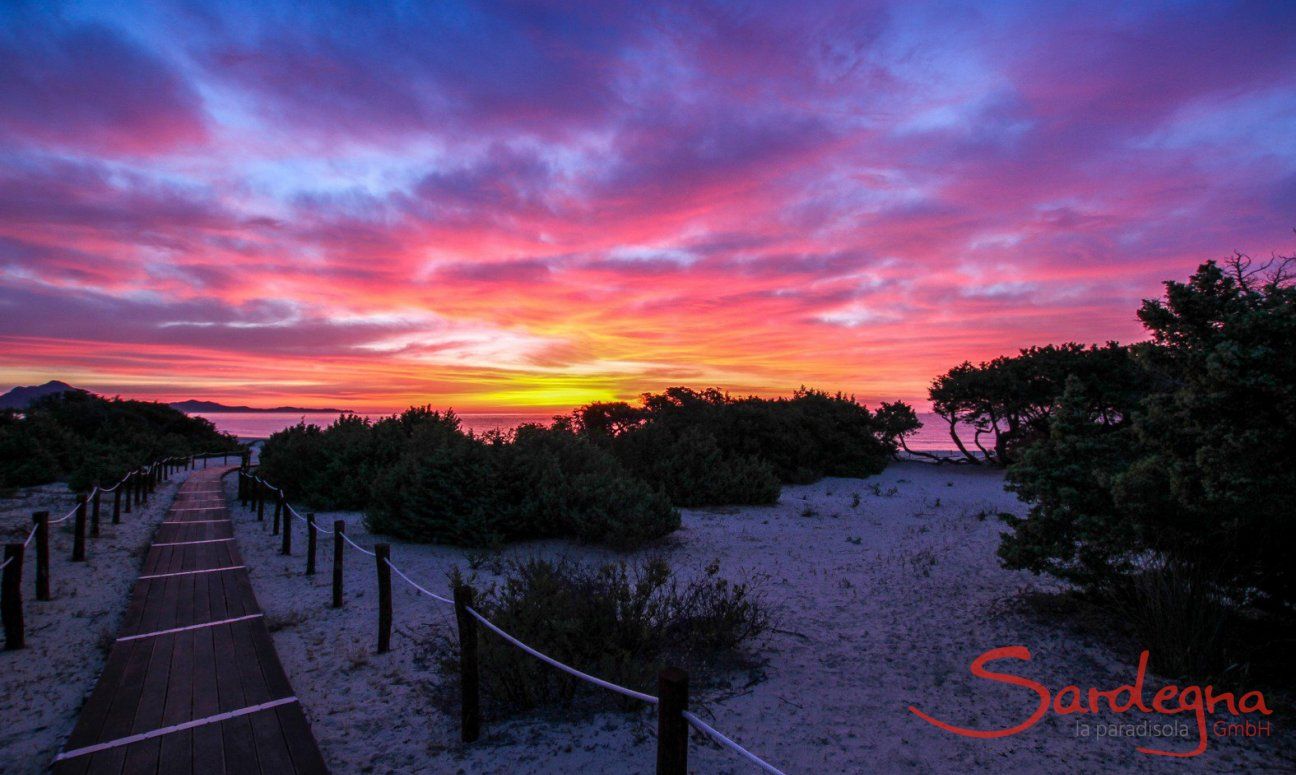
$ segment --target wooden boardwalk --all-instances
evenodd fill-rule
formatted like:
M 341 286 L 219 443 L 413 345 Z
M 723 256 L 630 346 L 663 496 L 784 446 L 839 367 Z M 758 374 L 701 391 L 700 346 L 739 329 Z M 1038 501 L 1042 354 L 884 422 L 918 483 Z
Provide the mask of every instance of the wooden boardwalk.
M 221 488 L 221 476 L 229 469 L 197 471 L 182 485 L 147 554 L 119 634 L 100 677 L 53 769 L 57 773 L 322 773 L 327 771 L 304 715 L 281 666 L 237 548 Z

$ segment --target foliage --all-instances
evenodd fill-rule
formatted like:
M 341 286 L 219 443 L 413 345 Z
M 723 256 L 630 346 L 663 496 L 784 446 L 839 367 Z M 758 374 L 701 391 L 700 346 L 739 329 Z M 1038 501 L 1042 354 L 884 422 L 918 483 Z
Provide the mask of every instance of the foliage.
M 623 403 L 595 403 L 576 410 L 569 420 L 572 427 L 595 443 L 608 448 L 627 469 L 667 492 L 676 505 L 773 503 L 777 499 L 780 482 L 808 483 L 825 476 L 869 476 L 880 472 L 897 449 L 900 438 L 920 427 L 911 409 L 901 403 L 883 405 L 876 415 L 850 397 L 802 388 L 790 398 L 733 397 L 716 387 L 699 391 L 674 386 L 659 394 L 644 394 L 638 407 Z
M 326 429 L 302 425 L 274 434 L 267 442 L 261 456 L 264 476 L 318 508 L 364 508 L 372 530 L 416 541 L 478 545 L 538 538 L 567 536 L 626 549 L 666 535 L 679 527 L 679 515 L 664 496 L 630 474 L 607 452 L 563 427 L 523 426 L 509 438 L 496 434 L 477 436 L 463 432 L 458 416 L 421 407 L 371 423 L 355 417 L 343 417 Z
M 1131 410 L 1145 390 L 1146 373 L 1138 363 L 1138 350 L 1110 342 L 1100 347 L 1071 343 L 1025 348 L 1015 356 L 1002 356 L 975 366 L 965 361 L 934 380 L 928 392 L 934 411 L 949 424 L 951 438 L 967 459 L 977 463 L 983 459 L 1004 464 L 1015 461 L 1024 447 L 1046 438 L 1068 379 L 1078 380 L 1086 411 L 1105 426 L 1119 427 L 1128 421 Z M 959 432 L 959 425 L 973 429 L 973 443 L 981 455 L 972 452 Z M 984 434 L 992 440 L 988 448 L 981 441 Z
M 1296 602 L 1296 579 L 1288 556 L 1296 540 L 1296 525 L 1286 501 L 1296 489 L 1296 432 L 1296 294 L 1285 261 L 1255 269 L 1241 256 L 1224 268 L 1212 262 L 1202 265 L 1187 283 L 1168 282 L 1164 299 L 1145 301 L 1138 315 L 1151 334 L 1151 342 L 1131 348 L 1130 361 L 1144 373 L 1117 386 L 1117 394 L 1133 383 L 1143 388 L 1138 400 L 1121 399 L 1120 417 L 1114 423 L 1106 406 L 1114 392 L 1110 385 L 1096 386 L 1079 374 L 1068 377 L 1045 440 L 1026 448 L 1008 471 L 1009 486 L 1031 505 L 1028 517 L 1007 519 L 1014 530 L 1005 537 L 999 553 L 1008 566 L 1059 575 L 1091 588 L 1134 577 L 1152 560 L 1204 575 L 1231 601 L 1263 603 L 1282 609 Z
M 36 485 L 65 478 L 74 489 L 88 489 L 94 482 L 111 483 L 133 468 L 163 457 L 218 451 L 238 452 L 241 448 L 234 437 L 218 432 L 209 420 L 189 416 L 164 404 L 105 398 L 83 391 L 71 391 L 42 397 L 21 412 L 9 410 L 0 413 L 0 487 Z
M 768 615 L 751 586 L 722 578 L 717 564 L 709 565 L 701 577 L 681 583 L 664 560 L 652 559 L 631 567 L 624 563 L 597 566 L 580 564 L 565 559 L 513 561 L 504 568 L 504 581 L 479 593 L 474 607 L 503 630 L 556 659 L 606 680 L 653 695 L 657 671 L 668 664 L 687 668 L 695 680 L 703 682 L 727 661 L 739 656 L 741 647 L 769 627 Z M 480 635 L 481 691 L 487 707 L 499 713 L 583 699 L 602 706 L 622 700 L 620 696 L 594 687 L 546 666 L 491 633 Z M 446 676 L 458 676 L 457 642 L 446 636 L 434 644 Z M 451 582 L 463 583 L 456 570 Z

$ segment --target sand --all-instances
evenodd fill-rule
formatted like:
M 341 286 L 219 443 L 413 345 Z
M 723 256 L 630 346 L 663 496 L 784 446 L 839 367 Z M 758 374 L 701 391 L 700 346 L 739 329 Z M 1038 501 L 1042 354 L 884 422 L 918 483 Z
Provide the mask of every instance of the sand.
M 1057 590 L 1055 582 L 1000 568 L 994 553 L 1003 527 L 993 514 L 1023 508 L 1003 490 L 1000 472 L 972 467 L 899 463 L 870 480 L 829 479 L 809 486 L 786 487 L 777 506 L 684 511 L 683 528 L 651 552 L 664 554 L 680 574 L 696 573 L 714 559 L 731 578 L 764 576 L 763 592 L 779 628 L 755 645 L 763 665 L 728 677 L 730 685 L 694 695 L 694 710 L 722 731 L 788 772 L 1013 772 L 1070 771 L 1151 772 L 1292 771 L 1293 755 L 1280 719 L 1269 738 L 1212 738 L 1207 754 L 1176 761 L 1135 751 L 1147 738 L 1076 736 L 1075 717 L 1050 716 L 1022 734 L 1000 740 L 971 740 L 937 729 L 907 711 L 910 705 L 964 727 L 1007 727 L 1029 716 L 1037 697 L 1027 689 L 987 683 L 968 674 L 969 661 L 989 648 L 1019 644 L 1031 649 L 1033 661 L 1000 666 L 1056 689 L 1068 684 L 1109 689 L 1133 680 L 1138 653 L 1023 603 L 1030 593 Z M 391 653 L 376 655 L 375 561 L 352 551 L 347 557 L 345 609 L 329 609 L 328 552 L 322 544 L 319 575 L 305 577 L 301 523 L 292 558 L 282 556 L 266 525 L 235 509 L 237 534 L 280 654 L 327 759 L 337 772 L 598 773 L 652 772 L 656 730 L 652 712 L 584 714 L 555 709 L 505 721 L 486 719 L 481 741 L 461 746 L 455 714 L 439 711 L 429 697 L 441 679 L 424 646 L 432 633 L 453 631 L 453 613 L 394 579 L 395 634 Z M 475 556 L 467 550 L 391 542 L 393 561 L 427 588 L 446 593 L 446 572 Z M 692 770 L 710 773 L 746 773 L 754 770 L 730 753 L 695 736 L 690 749 Z M 619 555 L 561 540 L 511 546 L 502 556 L 566 555 L 604 561 Z M 358 514 L 319 514 L 321 525 L 343 517 L 359 544 L 372 545 Z M 1106 723 L 1142 720 L 1139 714 L 1107 714 L 1082 720 Z M 1171 743 L 1189 749 L 1193 739 Z M 1165 682 L 1151 677 L 1151 691 Z
M 128 602 L 129 593 L 155 529 L 188 472 L 178 472 L 156 490 L 147 507 L 122 515 L 122 524 L 111 525 L 111 496 L 104 496 L 101 509 L 101 537 L 87 539 L 87 562 L 70 563 L 73 519 L 51 528 L 51 601 L 34 600 L 34 543 L 25 558 L 23 587 L 26 648 L 0 654 L 0 773 L 44 772 L 72 730 L 82 704 L 98 678 Z M 0 529 L 5 541 L 25 540 L 33 511 L 50 510 L 52 520 L 61 517 L 76 503 L 72 494 L 62 484 L 20 489 L 15 498 L 0 499 Z

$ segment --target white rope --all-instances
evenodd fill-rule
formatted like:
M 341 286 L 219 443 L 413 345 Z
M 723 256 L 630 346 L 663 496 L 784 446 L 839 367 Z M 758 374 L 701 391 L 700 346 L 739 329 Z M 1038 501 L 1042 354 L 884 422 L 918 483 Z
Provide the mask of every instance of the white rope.
M 696 715 L 688 711 L 682 711 L 682 716 L 691 724 L 709 736 L 716 742 L 741 756 L 759 768 L 773 775 L 785 775 L 782 771 L 766 762 L 706 723 Z
M 658 698 L 587 674 L 548 656 L 512 636 L 491 622 L 471 606 L 466 611 L 484 626 L 508 642 L 532 656 L 568 674 L 592 684 L 620 694 L 652 704 L 658 704 Z M 763 760 L 708 724 L 691 712 L 682 711 L 683 717 L 717 743 L 742 757 L 762 770 L 773 775 L 785 775 L 782 771 Z M 385 564 L 403 580 L 419 592 L 444 604 L 454 605 L 454 601 L 430 591 L 413 580 L 386 557 Z M 354 548 L 369 556 L 376 555 L 355 542 L 343 531 L 341 537 Z M 284 496 L 283 489 L 270 484 L 257 475 L 251 475 L 254 480 Z M 285 502 L 285 511 L 303 522 L 311 524 L 290 505 Z M 330 534 L 334 531 L 324 529 L 315 523 L 316 531 Z
M 68 513 L 58 519 L 54 520 L 50 520 L 50 524 L 58 524 L 63 522 L 73 516 L 80 507 L 80 503 L 79 505 L 73 507 Z
M 33 540 L 37 530 L 38 525 L 33 525 L 33 526 L 23 543 L 24 548 L 30 545 L 31 541 Z
M 430 591 L 415 582 L 388 559 L 384 560 L 388 567 L 404 580 L 420 592 L 438 601 L 446 604 L 453 605 L 453 601 Z
M 12 562 L 14 558 L 10 556 L 10 558 L 4 561 L 0 566 L 0 570 L 2 570 L 6 567 Z
M 374 552 L 368 550 L 357 544 L 348 537 L 344 531 L 341 534 L 344 541 L 345 541 L 361 552 L 369 556 L 375 556 Z
M 658 698 L 603 680 L 580 671 L 556 660 L 538 651 L 510 635 L 492 623 L 473 608 L 467 607 L 466 611 L 489 629 L 515 646 L 546 663 L 569 674 L 593 684 L 617 693 L 652 704 L 658 703 Z

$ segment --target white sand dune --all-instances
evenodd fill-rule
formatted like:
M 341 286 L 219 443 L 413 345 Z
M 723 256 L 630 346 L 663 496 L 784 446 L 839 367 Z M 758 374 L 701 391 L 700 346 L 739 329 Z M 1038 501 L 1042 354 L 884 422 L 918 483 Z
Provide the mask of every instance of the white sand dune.
M 1206 755 L 1177 761 L 1136 752 L 1146 739 L 1076 737 L 1074 718 L 1050 716 L 1023 734 L 1000 740 L 966 740 L 935 728 L 907 711 L 910 704 L 961 727 L 1006 727 L 1025 719 L 1035 705 L 1034 693 L 970 677 L 969 661 L 989 648 L 1021 644 L 1031 649 L 1034 661 L 1000 666 L 1058 689 L 1067 684 L 1108 689 L 1133 680 L 1138 648 L 1121 651 L 1083 629 L 1040 617 L 1020 602 L 1023 593 L 1055 589 L 1049 581 L 1000 568 L 994 553 L 1002 527 L 994 513 L 1022 510 L 996 471 L 901 462 L 871 480 L 834 479 L 785 489 L 777 506 L 684 512 L 684 528 L 659 547 L 679 573 L 695 573 L 715 558 L 729 577 L 765 575 L 764 591 L 779 627 L 757 645 L 764 667 L 731 676 L 731 686 L 695 695 L 694 709 L 721 730 L 788 772 L 1161 772 L 1291 772 L 1294 760 L 1281 728 L 1270 738 L 1212 739 Z M 347 558 L 345 610 L 329 609 L 329 553 L 321 546 L 319 575 L 304 577 L 300 523 L 293 558 L 282 557 L 266 526 L 236 510 L 237 534 L 281 656 L 327 759 L 338 772 L 652 772 L 654 756 L 654 718 L 651 712 L 584 715 L 551 710 L 507 721 L 485 720 L 482 740 L 468 747 L 459 744 L 457 718 L 437 710 L 428 695 L 440 679 L 423 646 L 433 631 L 453 632 L 453 613 L 394 579 L 395 633 L 392 653 L 375 655 L 374 560 L 352 552 Z M 446 572 L 470 556 L 465 550 L 392 542 L 393 562 L 433 591 L 446 591 Z M 689 759 L 697 773 L 747 773 L 753 769 L 728 752 L 695 737 Z M 565 554 L 591 561 L 619 557 L 610 552 L 557 540 L 510 547 L 504 557 Z M 343 516 L 358 543 L 372 545 L 358 514 L 320 514 L 321 525 Z M 1107 715 L 1083 721 L 1138 721 L 1138 714 Z M 1171 743 L 1188 750 L 1193 740 Z

